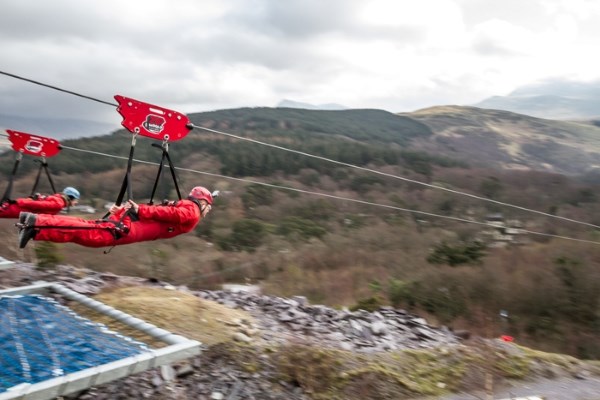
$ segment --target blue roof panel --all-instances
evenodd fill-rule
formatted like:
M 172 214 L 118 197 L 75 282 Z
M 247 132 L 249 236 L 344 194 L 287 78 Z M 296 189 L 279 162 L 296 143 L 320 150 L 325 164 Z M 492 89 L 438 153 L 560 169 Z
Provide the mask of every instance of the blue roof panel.
M 22 383 L 35 383 L 118 360 L 148 351 L 148 347 L 142 343 L 109 330 L 106 326 L 92 322 L 78 315 L 68 308 L 50 298 L 38 295 L 18 295 L 14 296 L 0 296 L 0 393 Z

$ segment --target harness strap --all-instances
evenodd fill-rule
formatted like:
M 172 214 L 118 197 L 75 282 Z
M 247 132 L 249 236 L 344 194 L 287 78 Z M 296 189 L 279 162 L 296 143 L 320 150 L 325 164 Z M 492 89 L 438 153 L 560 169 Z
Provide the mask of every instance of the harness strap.
M 9 178 L 9 181 L 6 189 L 0 202 L 4 202 L 11 199 L 10 198 L 12 193 L 12 190 L 14 178 L 18 169 L 20 161 L 22 160 L 22 153 L 18 153 L 16 157 L 12 172 Z
M 169 162 L 168 163 L 174 185 L 177 192 L 178 198 L 180 200 L 182 199 L 174 166 L 171 160 L 168 150 L 168 143 L 165 139 L 161 145 L 154 143 L 151 146 L 163 149 L 161 159 L 151 195 L 150 200 L 148 204 L 153 205 L 153 199 L 155 195 L 159 180 L 162 175 L 163 168 L 165 159 Z
M 128 233 L 129 229 L 124 226 L 123 221 L 122 223 L 124 216 L 128 213 L 125 213 L 119 221 L 110 221 L 112 220 L 104 221 L 102 222 L 109 222 L 114 224 L 114 228 L 102 227 L 105 229 L 109 230 L 116 240 L 120 239 L 123 235 Z
M 100 221 L 107 222 L 115 224 L 113 233 L 116 239 L 119 239 L 123 233 L 127 234 L 130 230 L 124 226 L 123 222 L 125 217 L 129 216 L 131 221 L 138 221 L 139 219 L 136 213 L 130 208 L 123 213 L 118 221 L 110 220 L 102 220 Z
M 164 155 L 166 155 L 167 161 L 168 161 L 171 174 L 179 200 L 182 200 L 182 198 L 178 184 L 177 178 L 176 176 L 175 169 L 168 153 L 168 152 Z
M 42 170 L 42 169 L 45 170 L 46 175 L 50 183 L 52 189 L 52 193 L 57 193 L 50 173 L 48 169 L 48 164 L 45 159 L 44 157 L 40 162 L 40 167 L 39 167 L 35 182 L 31 192 L 31 196 L 33 196 L 36 192 L 39 182 Z
M 133 134 L 128 160 L 127 166 L 126 173 L 123 180 L 120 191 L 115 202 L 117 206 L 121 205 L 126 191 L 127 193 L 127 199 L 132 199 L 131 178 L 131 173 L 133 158 L 136 142 L 136 134 Z M 106 221 L 111 212 L 107 212 L 101 219 Z
M 133 135 L 130 151 L 128 159 L 126 174 L 123 181 L 122 186 L 116 201 L 116 205 L 120 205 L 126 192 L 127 192 L 127 199 L 132 199 L 131 178 L 131 173 L 133 157 L 136 143 L 136 135 Z

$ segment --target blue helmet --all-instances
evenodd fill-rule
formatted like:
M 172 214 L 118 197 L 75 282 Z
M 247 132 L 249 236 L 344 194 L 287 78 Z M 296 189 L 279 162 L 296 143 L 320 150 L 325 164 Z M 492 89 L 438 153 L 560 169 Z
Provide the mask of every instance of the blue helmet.
M 73 199 L 79 200 L 80 198 L 80 192 L 76 189 L 72 187 L 66 187 L 63 191 L 64 194 Z

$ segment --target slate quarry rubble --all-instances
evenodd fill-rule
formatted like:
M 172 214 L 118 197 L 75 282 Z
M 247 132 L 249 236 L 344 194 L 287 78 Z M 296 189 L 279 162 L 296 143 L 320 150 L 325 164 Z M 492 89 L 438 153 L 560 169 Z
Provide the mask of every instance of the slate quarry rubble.
M 310 305 L 305 297 L 297 296 L 290 299 L 240 292 L 210 291 L 193 292 L 201 298 L 217 302 L 231 308 L 237 308 L 247 311 L 258 320 L 263 340 L 283 343 L 290 338 L 296 338 L 327 347 L 338 348 L 349 351 L 370 352 L 437 347 L 443 345 L 457 344 L 458 340 L 450 331 L 444 328 L 440 329 L 429 326 L 425 320 L 401 310 L 383 306 L 376 312 L 338 310 L 320 305 Z
M 312 305 L 303 297 L 283 298 L 240 291 L 192 291 L 185 287 L 175 288 L 190 293 L 200 298 L 219 303 L 227 307 L 244 310 L 255 319 L 252 323 L 242 320 L 228 322 L 234 340 L 254 345 L 298 343 L 355 352 L 367 353 L 457 345 L 460 341 L 450 330 L 429 326 L 425 320 L 402 310 L 384 307 L 375 312 L 339 310 L 321 305 Z M 264 353 L 257 357 L 258 372 L 251 373 L 242 370 L 230 360 L 220 357 L 219 353 L 207 348 L 199 356 L 174 366 L 165 366 L 94 388 L 70 398 L 89 399 L 129 399 L 142 398 L 219 400 L 224 399 L 309 399 L 300 388 L 279 380 L 277 372 L 269 355 Z M 0 288 L 26 285 L 41 280 L 58 282 L 75 291 L 90 297 L 109 287 L 128 285 L 159 285 L 174 288 L 168 284 L 139 278 L 124 277 L 66 266 L 59 266 L 52 274 L 42 273 L 29 264 L 18 264 L 9 270 L 0 271 Z

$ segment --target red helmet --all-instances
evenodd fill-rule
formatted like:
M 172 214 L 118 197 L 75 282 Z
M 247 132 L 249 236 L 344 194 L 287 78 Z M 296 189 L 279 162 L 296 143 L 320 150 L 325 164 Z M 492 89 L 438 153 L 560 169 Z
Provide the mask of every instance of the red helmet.
M 210 191 L 202 186 L 198 186 L 193 188 L 189 194 L 189 197 L 192 197 L 197 200 L 203 200 L 207 201 L 209 205 L 212 205 L 213 201 L 213 197 Z

